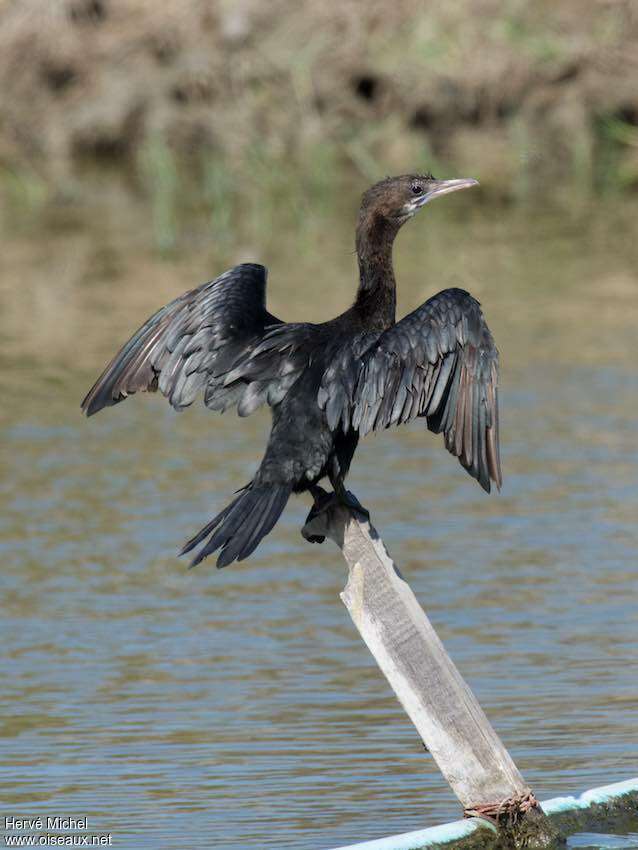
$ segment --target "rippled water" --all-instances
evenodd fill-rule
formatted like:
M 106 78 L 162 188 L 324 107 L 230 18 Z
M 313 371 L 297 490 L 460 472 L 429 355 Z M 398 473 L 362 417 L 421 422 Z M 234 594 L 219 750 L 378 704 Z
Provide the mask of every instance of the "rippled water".
M 174 552 L 253 474 L 269 424 L 265 412 L 241 421 L 195 407 L 178 417 L 160 397 L 136 398 L 87 422 L 79 415 L 79 400 L 116 346 L 159 305 L 239 259 L 264 258 L 270 263 L 271 308 L 288 318 L 325 318 L 346 306 L 355 283 L 350 220 L 316 223 L 316 240 L 296 236 L 214 248 L 195 230 L 183 254 L 167 261 L 152 255 L 129 219 L 116 212 L 89 226 L 8 234 L 0 279 L 2 356 L 2 447 L 6 472 L 0 484 L 4 670 L 1 704 L 0 814 L 88 816 L 90 832 L 110 832 L 119 848 L 243 847 L 324 848 L 457 819 L 460 809 L 352 626 L 338 596 L 346 578 L 336 549 L 306 545 L 299 534 L 308 500 L 293 499 L 278 527 L 249 561 L 219 573 L 208 563 L 189 573 Z M 363 441 L 348 482 L 363 502 L 443 640 L 539 798 L 574 792 L 636 775 L 638 674 L 638 423 L 637 410 L 638 243 L 634 230 L 638 206 L 608 207 L 546 216 L 458 205 L 424 214 L 398 239 L 397 258 L 403 311 L 446 285 L 464 285 L 481 299 L 502 353 L 502 430 L 505 484 L 502 494 L 488 498 L 419 424 Z

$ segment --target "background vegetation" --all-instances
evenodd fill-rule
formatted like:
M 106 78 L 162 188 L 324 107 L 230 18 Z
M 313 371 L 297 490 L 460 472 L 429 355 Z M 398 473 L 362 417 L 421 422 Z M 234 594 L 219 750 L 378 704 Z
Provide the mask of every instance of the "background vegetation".
M 4 190 L 12 200 L 31 209 L 95 196 L 96 179 L 104 192 L 104 175 L 122 174 L 128 190 L 151 195 L 157 241 L 166 248 L 175 240 L 175 221 L 189 208 L 207 211 L 218 234 L 233 220 L 233 205 L 260 202 L 296 212 L 335 195 L 335 187 L 354 176 L 359 184 L 391 172 L 428 168 L 440 174 L 468 174 L 481 178 L 484 193 L 505 200 L 618 191 L 634 191 L 638 185 L 638 4 L 629 0 L 465 0 L 437 3 L 420 0 L 343 0 L 320 3 L 298 0 L 5 0 L 0 6 L 0 168 Z

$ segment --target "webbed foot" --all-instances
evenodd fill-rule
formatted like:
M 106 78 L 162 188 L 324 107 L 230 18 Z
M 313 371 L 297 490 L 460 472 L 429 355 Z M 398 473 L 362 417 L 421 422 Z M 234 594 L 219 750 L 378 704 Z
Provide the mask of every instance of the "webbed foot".
M 370 518 L 368 510 L 363 506 L 352 492 L 347 490 L 341 485 L 335 492 L 329 493 L 318 485 L 314 485 L 311 490 L 314 499 L 314 503 L 307 517 L 301 532 L 304 539 L 312 543 L 324 543 L 325 535 L 312 533 L 307 530 L 310 523 L 323 514 L 338 506 L 344 506 L 361 517 L 364 521 L 369 522 Z
M 344 505 L 356 513 L 360 515 L 368 522 L 370 521 L 370 513 L 359 501 L 355 495 L 350 491 L 345 489 L 337 494 L 339 503 Z
M 311 489 L 311 493 L 313 496 L 314 504 L 306 518 L 301 534 L 308 542 L 313 543 L 322 544 L 325 540 L 325 535 L 311 534 L 305 531 L 306 526 L 323 513 L 328 510 L 335 504 L 336 494 L 328 492 L 318 485 L 314 485 Z

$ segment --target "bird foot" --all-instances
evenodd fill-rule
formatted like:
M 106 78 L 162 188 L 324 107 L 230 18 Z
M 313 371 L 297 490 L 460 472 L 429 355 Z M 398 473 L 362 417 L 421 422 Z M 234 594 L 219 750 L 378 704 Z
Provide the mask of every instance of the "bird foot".
M 325 540 L 326 535 L 314 533 L 309 527 L 311 523 L 336 508 L 344 506 L 362 517 L 368 523 L 370 519 L 369 513 L 352 493 L 344 489 L 339 492 L 329 493 L 319 486 L 315 486 L 311 492 L 315 501 L 307 517 L 301 532 L 303 537 L 309 542 L 322 544 Z M 326 527 L 330 524 L 328 517 L 324 517 L 324 523 Z
M 301 534 L 308 542 L 313 543 L 322 544 L 325 540 L 325 535 L 312 534 L 307 530 L 307 526 L 314 520 L 330 509 L 335 503 L 335 493 L 329 493 L 316 484 L 311 491 L 314 499 L 314 504 L 307 516 Z
M 366 522 L 370 522 L 370 513 L 359 501 L 355 495 L 350 490 L 344 490 L 338 497 L 338 502 L 357 514 L 361 515 Z

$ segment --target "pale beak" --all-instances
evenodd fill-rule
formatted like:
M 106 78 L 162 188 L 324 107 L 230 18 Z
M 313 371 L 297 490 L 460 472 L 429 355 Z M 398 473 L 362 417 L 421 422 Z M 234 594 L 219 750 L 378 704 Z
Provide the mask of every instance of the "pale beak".
M 418 202 L 418 206 L 421 206 L 435 198 L 449 193 L 479 185 L 477 180 L 472 178 L 459 178 L 461 179 L 441 180 L 436 180 L 431 182 L 428 191 Z

